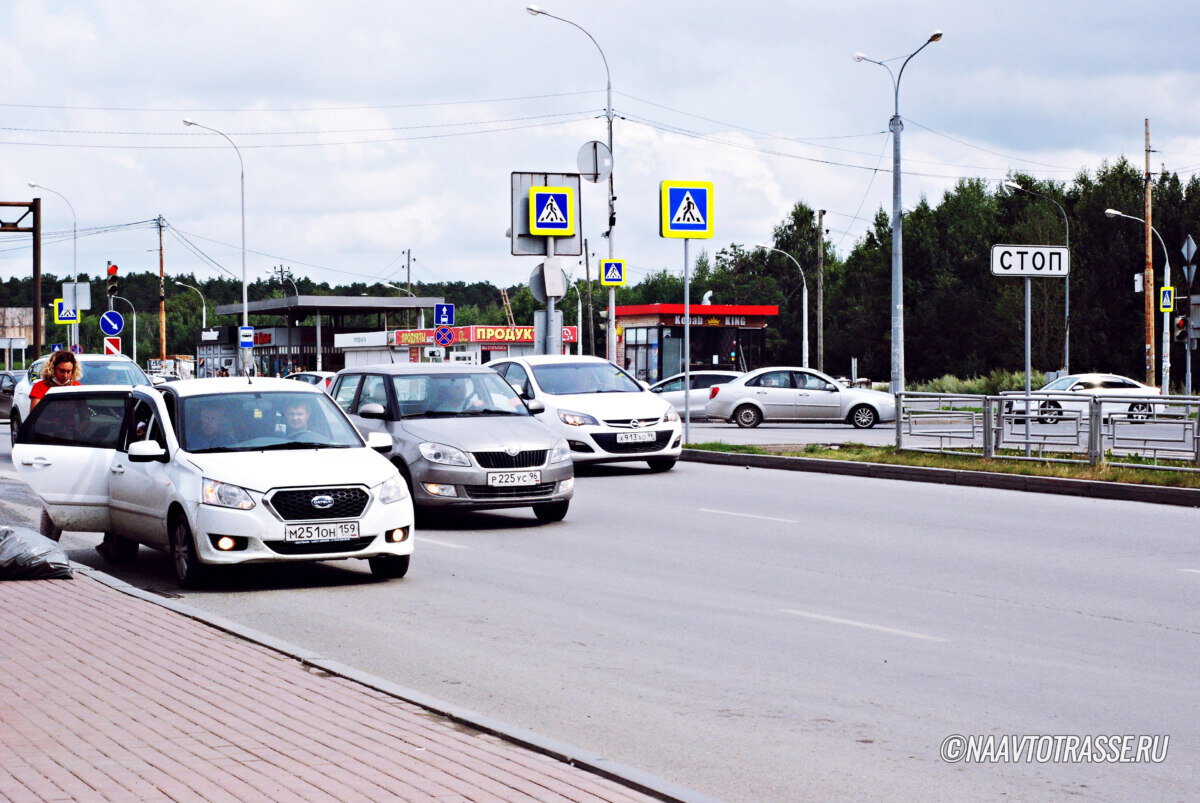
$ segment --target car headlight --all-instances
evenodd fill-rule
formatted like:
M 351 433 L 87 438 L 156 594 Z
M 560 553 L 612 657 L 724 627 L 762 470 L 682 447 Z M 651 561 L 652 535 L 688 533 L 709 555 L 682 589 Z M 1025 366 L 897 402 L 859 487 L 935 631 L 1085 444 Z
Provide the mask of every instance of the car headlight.
M 669 422 L 677 422 L 681 419 L 677 411 L 674 407 L 670 407 L 664 416 L 664 421 Z
M 419 449 L 426 460 L 434 463 L 458 466 L 471 467 L 471 461 L 464 452 L 456 448 L 442 444 L 427 442 L 420 444 Z
M 203 503 L 215 506 L 245 510 L 253 508 L 255 503 L 246 489 L 239 486 L 203 478 L 202 499 Z
M 558 410 L 559 419 L 564 423 L 573 426 L 582 426 L 586 425 L 593 426 L 598 426 L 599 422 L 596 418 L 588 414 L 565 410 Z
M 403 500 L 407 497 L 407 486 L 404 480 L 397 476 L 390 478 L 381 484 L 378 490 L 378 498 L 381 503 L 387 504 Z
M 551 450 L 549 462 L 553 463 L 570 461 L 572 459 L 569 445 L 565 439 L 560 439 Z

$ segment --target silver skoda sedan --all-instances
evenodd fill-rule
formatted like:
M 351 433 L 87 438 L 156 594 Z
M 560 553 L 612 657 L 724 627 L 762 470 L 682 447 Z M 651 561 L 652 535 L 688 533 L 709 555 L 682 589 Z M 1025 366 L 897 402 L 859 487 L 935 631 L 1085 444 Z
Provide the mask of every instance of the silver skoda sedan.
M 393 438 L 393 449 L 388 456 L 410 484 L 414 504 L 420 508 L 485 509 L 531 507 L 540 522 L 559 521 L 565 517 L 573 494 L 573 463 L 568 443 L 536 417 L 546 409 L 540 401 L 524 402 L 497 373 L 483 366 L 410 363 L 366 365 L 341 370 L 334 379 L 329 392 L 362 432 L 385 432 Z
M 809 368 L 787 367 L 766 367 L 750 372 L 727 383 L 713 386 L 704 411 L 707 417 L 726 420 L 741 427 L 755 427 L 764 422 L 800 421 L 813 422 L 848 423 L 857 428 L 869 428 L 880 422 L 895 420 L 895 397 L 889 393 L 848 387 L 827 375 Z

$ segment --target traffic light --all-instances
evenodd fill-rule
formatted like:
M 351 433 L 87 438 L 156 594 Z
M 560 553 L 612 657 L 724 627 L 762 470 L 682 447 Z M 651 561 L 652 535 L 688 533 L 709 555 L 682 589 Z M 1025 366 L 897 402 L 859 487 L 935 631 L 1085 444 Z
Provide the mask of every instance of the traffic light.
M 111 297 L 118 295 L 118 266 L 109 261 L 107 269 L 108 278 L 107 279 L 107 295 Z
M 1189 326 L 1189 318 L 1185 315 L 1177 315 L 1174 320 L 1174 339 L 1178 341 L 1186 341 L 1188 336 Z

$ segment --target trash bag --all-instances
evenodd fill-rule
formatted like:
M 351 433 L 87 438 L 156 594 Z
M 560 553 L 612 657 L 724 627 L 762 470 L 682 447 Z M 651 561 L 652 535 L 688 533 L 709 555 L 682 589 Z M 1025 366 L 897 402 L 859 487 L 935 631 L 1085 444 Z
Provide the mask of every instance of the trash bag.
M 0 527 L 0 580 L 65 579 L 73 579 L 73 572 L 64 550 L 54 541 L 30 529 L 10 527 Z

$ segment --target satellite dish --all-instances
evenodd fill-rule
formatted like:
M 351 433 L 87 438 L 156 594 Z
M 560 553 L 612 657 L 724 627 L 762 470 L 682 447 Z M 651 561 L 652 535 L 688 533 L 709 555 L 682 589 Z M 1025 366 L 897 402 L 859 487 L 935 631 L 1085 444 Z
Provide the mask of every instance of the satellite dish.
M 591 141 L 584 144 L 578 154 L 577 164 L 581 178 L 593 183 L 598 183 L 605 180 L 611 175 L 613 167 L 613 160 L 611 151 L 604 143 L 597 141 Z

